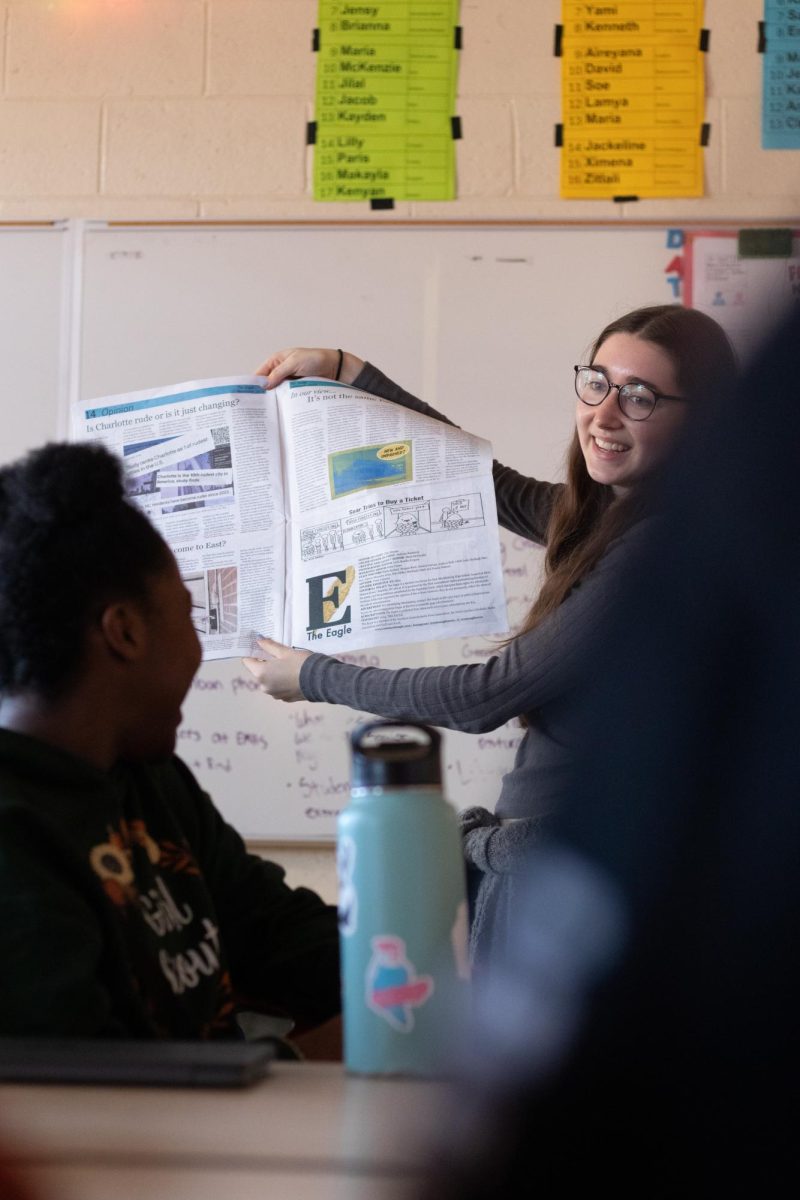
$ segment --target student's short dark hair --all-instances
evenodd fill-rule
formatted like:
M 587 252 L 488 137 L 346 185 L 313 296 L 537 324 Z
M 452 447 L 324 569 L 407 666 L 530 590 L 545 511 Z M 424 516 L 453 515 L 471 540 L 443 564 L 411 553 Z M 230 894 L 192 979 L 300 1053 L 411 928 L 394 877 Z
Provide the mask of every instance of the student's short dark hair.
M 65 691 L 80 671 L 88 628 L 111 600 L 126 598 L 147 602 L 149 582 L 170 564 L 170 551 L 148 518 L 127 499 L 121 462 L 100 445 L 51 443 L 0 469 L 0 693 L 30 692 L 51 699 Z

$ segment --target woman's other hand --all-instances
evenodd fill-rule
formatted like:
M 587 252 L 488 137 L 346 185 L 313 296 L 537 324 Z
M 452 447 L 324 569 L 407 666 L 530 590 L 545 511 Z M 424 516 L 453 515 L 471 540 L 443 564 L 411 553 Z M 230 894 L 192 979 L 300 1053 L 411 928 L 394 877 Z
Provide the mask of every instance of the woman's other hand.
M 294 347 L 275 352 L 258 367 L 256 374 L 267 376 L 267 389 L 272 389 L 288 378 L 302 378 L 312 376 L 332 379 L 336 379 L 340 353 L 339 349 Z M 348 352 L 342 352 L 341 368 L 338 375 L 339 381 L 351 385 L 364 366 L 363 360 Z
M 266 637 L 260 637 L 256 639 L 266 658 L 246 657 L 241 661 L 258 682 L 262 691 L 276 699 L 288 702 L 298 701 L 304 698 L 299 685 L 299 677 L 303 661 L 309 656 L 310 652 L 285 646 Z

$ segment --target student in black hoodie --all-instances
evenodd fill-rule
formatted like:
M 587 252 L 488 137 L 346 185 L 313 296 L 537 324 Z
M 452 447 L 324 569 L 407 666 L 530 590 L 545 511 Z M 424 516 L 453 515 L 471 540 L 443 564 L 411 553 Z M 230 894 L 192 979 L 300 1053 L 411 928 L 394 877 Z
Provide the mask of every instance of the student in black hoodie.
M 286 886 L 281 867 L 251 855 L 173 750 L 183 701 L 200 661 L 200 646 L 190 618 L 190 600 L 171 552 L 143 513 L 127 500 L 118 461 L 99 446 L 51 444 L 0 470 L 0 962 L 0 1034 L 158 1038 L 238 1037 L 237 1004 L 295 1018 L 300 1029 L 321 1026 L 340 1011 L 336 912 L 310 890 Z

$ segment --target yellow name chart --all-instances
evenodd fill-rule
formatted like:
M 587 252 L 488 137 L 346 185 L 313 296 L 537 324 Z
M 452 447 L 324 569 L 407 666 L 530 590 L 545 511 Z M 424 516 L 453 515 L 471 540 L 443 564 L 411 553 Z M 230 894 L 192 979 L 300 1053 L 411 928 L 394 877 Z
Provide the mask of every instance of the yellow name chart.
M 563 0 L 562 79 L 563 133 L 560 195 L 564 198 L 633 199 L 663 197 L 700 197 L 703 193 L 702 135 L 704 114 L 704 74 L 701 48 L 702 0 L 618 0 L 614 3 L 587 3 Z

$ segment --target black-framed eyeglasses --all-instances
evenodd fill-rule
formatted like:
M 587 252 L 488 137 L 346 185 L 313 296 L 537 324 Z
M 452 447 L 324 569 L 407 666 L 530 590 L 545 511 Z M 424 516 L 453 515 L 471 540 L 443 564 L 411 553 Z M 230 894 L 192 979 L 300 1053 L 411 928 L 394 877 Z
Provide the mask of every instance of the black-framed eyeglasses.
M 575 365 L 575 390 L 578 397 L 583 403 L 592 406 L 598 406 L 603 402 L 612 389 L 616 389 L 618 405 L 623 414 L 631 420 L 642 421 L 651 416 L 659 400 L 683 400 L 683 397 L 660 394 L 643 384 L 634 382 L 621 385 L 611 384 L 602 368 L 584 365 Z

